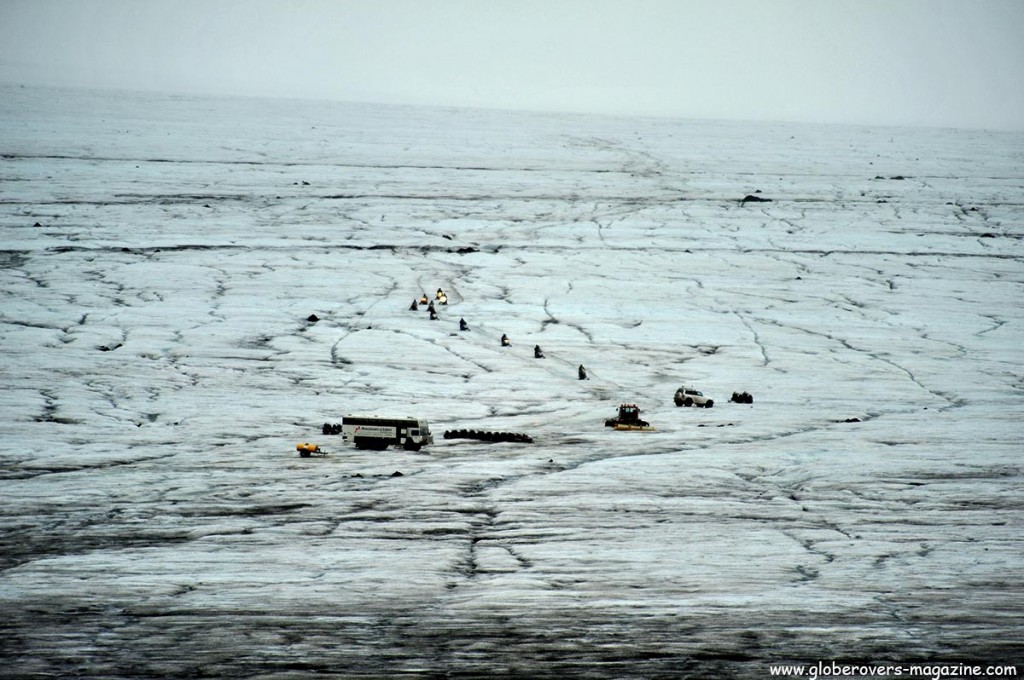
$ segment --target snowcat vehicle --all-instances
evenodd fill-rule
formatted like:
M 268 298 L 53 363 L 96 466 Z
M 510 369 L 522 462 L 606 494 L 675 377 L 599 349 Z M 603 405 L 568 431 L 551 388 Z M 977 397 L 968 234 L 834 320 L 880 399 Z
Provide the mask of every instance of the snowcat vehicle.
M 622 403 L 619 408 L 617 417 L 608 419 L 604 422 L 606 427 L 612 427 L 616 430 L 623 431 L 650 431 L 655 429 L 646 421 L 640 419 L 640 408 L 635 404 Z

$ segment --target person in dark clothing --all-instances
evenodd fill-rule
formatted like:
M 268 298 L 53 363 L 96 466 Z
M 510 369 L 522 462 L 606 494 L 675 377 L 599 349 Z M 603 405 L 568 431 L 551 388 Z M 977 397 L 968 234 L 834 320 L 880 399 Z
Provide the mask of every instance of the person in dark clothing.
M 501 335 L 501 344 L 503 347 L 508 346 L 511 344 L 510 340 L 506 334 Z
M 579 380 L 587 380 L 588 378 L 587 372 L 583 365 L 581 364 L 578 369 L 578 376 Z
M 535 345 L 534 352 L 535 359 L 536 358 L 545 358 L 543 352 L 539 346 L 540 345 Z
M 409 309 L 413 311 L 419 310 L 418 309 L 418 300 L 414 299 Z
M 460 331 L 467 331 L 468 329 L 468 325 L 464 318 L 460 318 Z

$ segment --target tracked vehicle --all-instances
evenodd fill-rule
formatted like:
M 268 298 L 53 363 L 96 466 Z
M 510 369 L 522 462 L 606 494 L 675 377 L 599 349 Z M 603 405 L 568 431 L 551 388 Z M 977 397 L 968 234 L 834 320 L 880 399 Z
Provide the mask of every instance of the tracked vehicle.
M 635 404 L 622 403 L 619 407 L 618 414 L 616 417 L 605 420 L 605 426 L 610 427 L 620 431 L 650 431 L 655 429 L 646 421 L 640 419 L 640 408 Z

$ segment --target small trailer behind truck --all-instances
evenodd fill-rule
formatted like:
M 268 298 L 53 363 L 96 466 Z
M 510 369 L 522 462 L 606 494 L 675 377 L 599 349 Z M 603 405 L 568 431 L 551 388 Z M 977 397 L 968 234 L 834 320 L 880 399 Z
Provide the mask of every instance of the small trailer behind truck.
M 352 443 L 359 449 L 384 450 L 391 446 L 401 446 L 407 450 L 418 451 L 425 445 L 432 444 L 433 440 L 427 421 L 410 417 L 404 418 L 386 418 L 382 417 L 346 415 L 342 418 L 341 431 L 343 441 Z

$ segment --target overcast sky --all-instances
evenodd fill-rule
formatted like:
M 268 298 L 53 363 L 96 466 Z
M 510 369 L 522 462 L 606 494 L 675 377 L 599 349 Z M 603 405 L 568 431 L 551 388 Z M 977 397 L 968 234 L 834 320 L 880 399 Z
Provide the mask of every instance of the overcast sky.
M 709 118 L 754 119 L 1024 129 L 1024 0 L 0 0 L 0 82 L 54 84 L 403 103 Z

